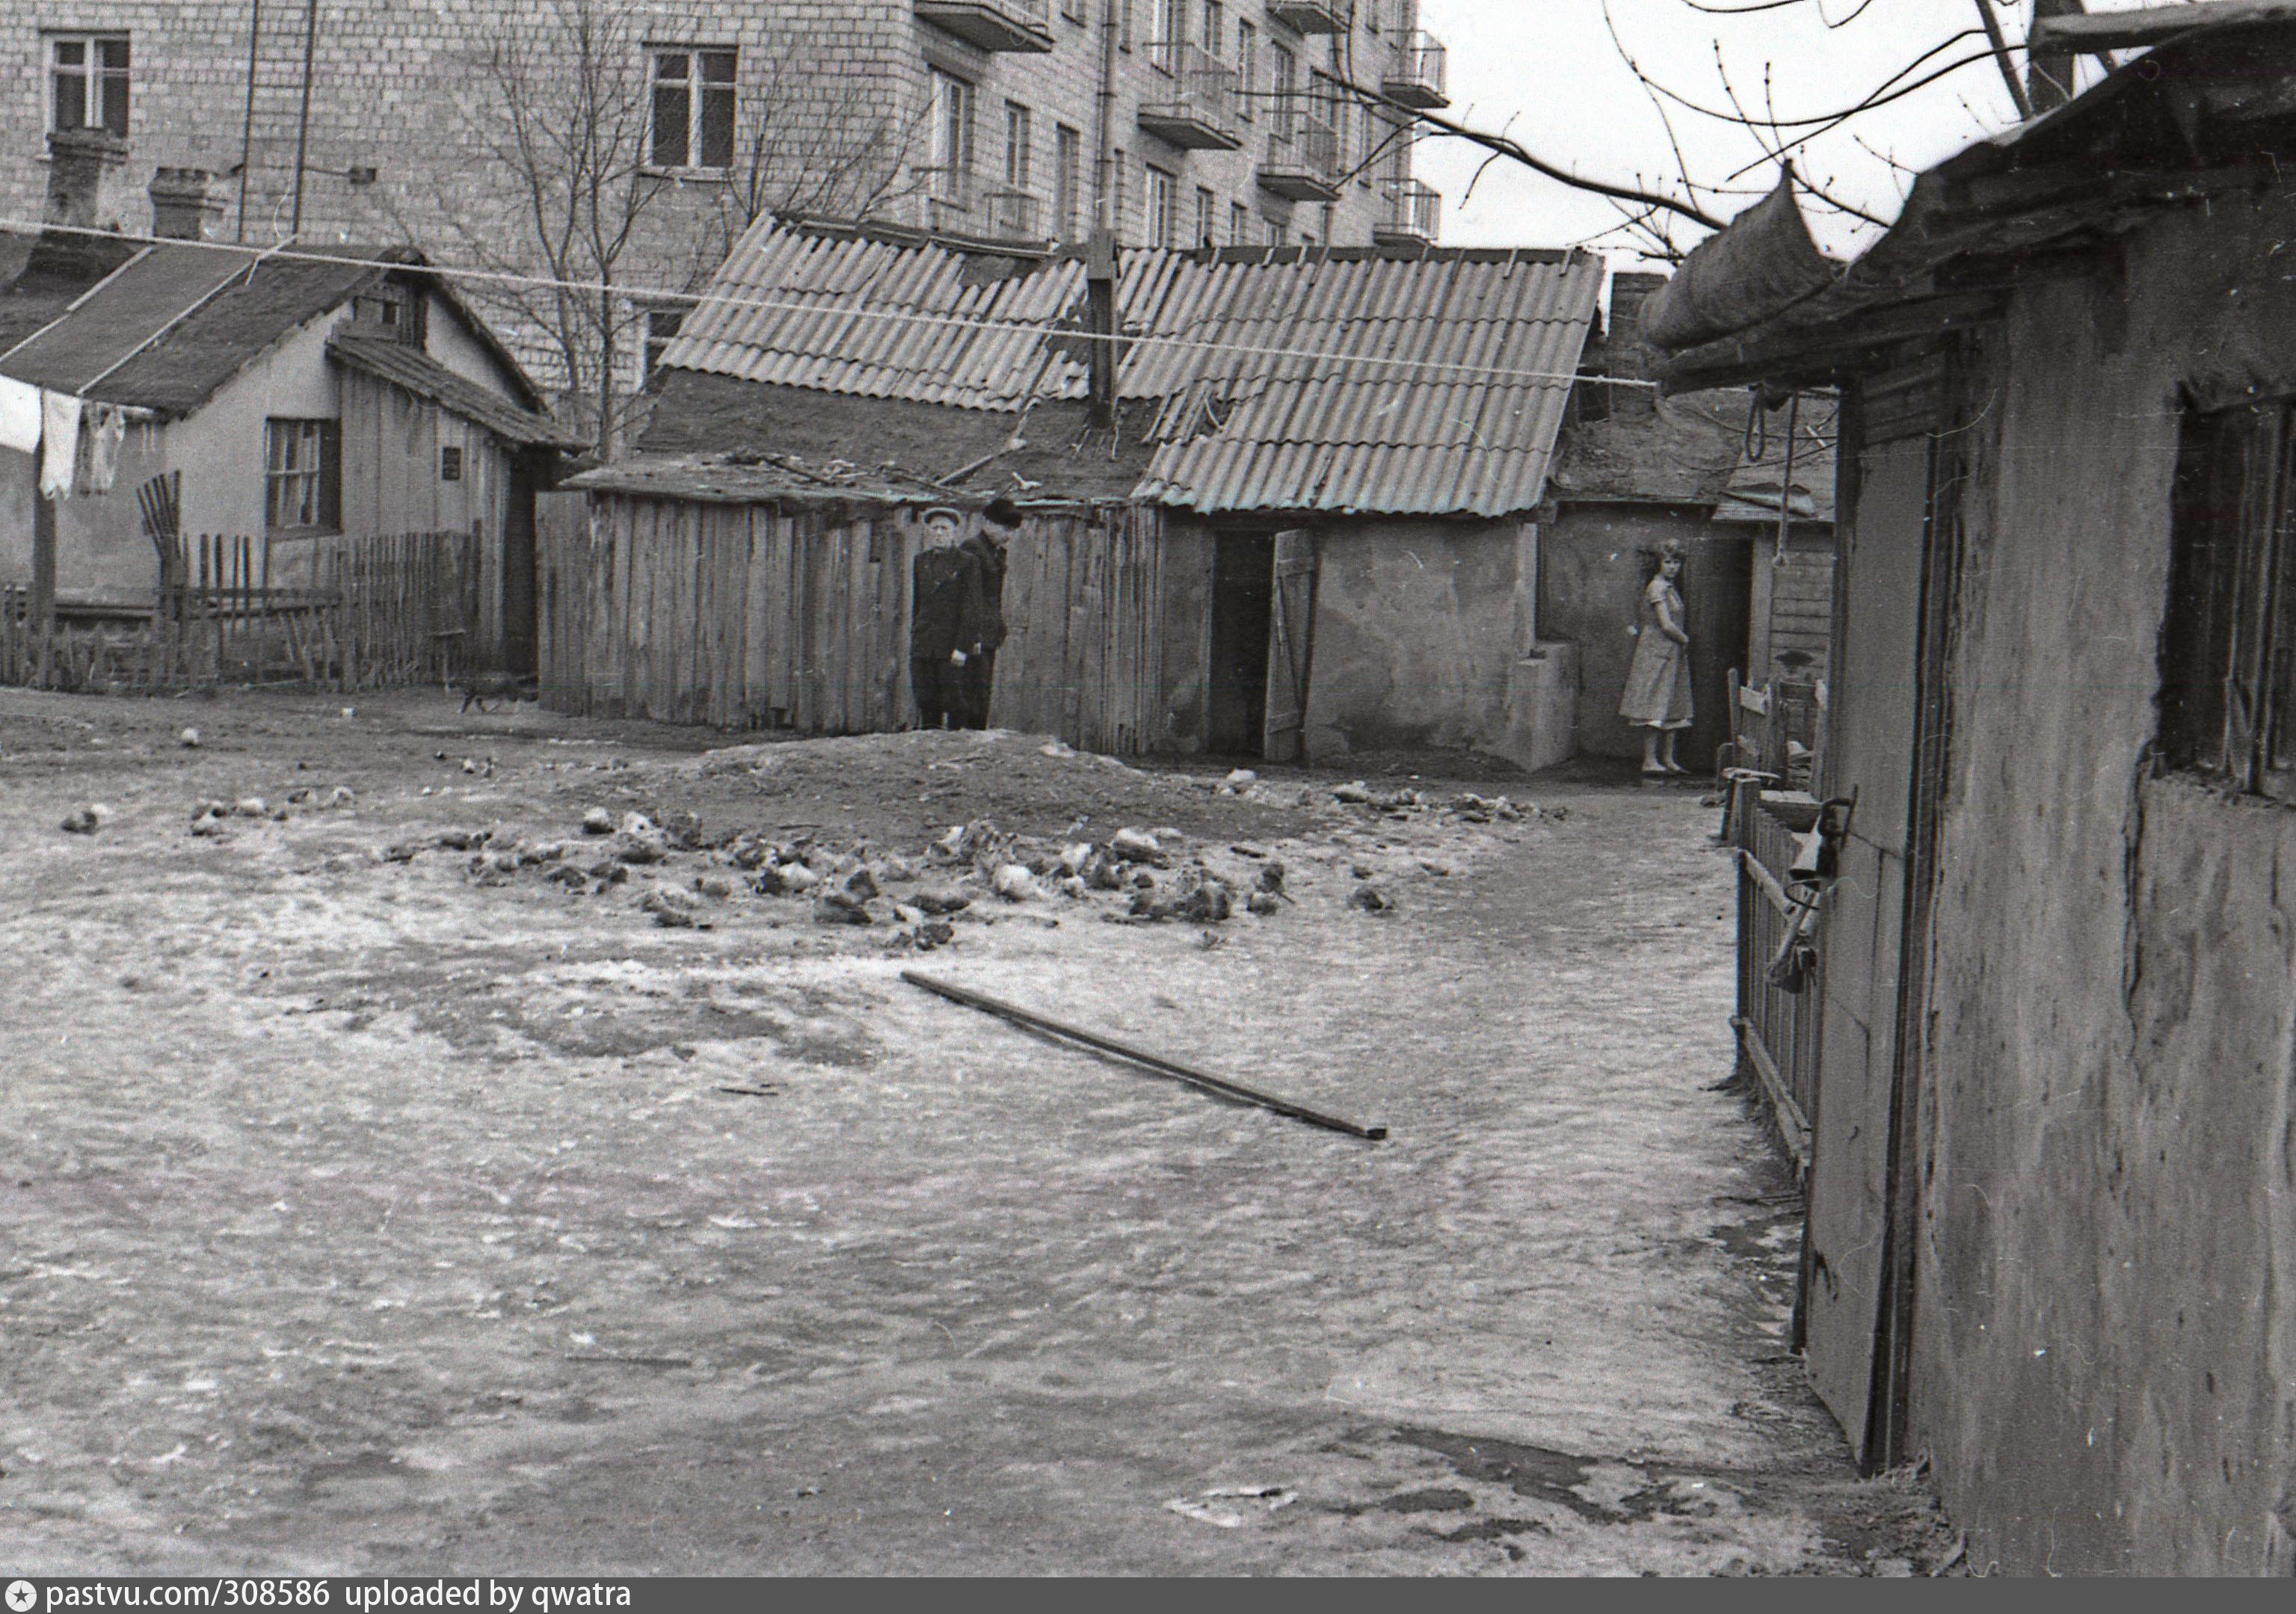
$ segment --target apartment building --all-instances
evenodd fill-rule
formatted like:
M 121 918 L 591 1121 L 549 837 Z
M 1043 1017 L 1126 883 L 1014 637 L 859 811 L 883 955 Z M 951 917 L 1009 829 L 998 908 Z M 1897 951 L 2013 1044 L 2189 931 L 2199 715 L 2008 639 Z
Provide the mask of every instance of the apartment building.
M 586 324 L 627 387 L 678 326 L 677 294 L 698 290 L 742 231 L 763 213 L 862 220 L 1036 250 L 1079 242 L 1101 222 L 1126 246 L 1357 245 L 1434 240 L 1440 201 L 1411 176 L 1411 111 L 1444 105 L 1444 48 L 1418 29 L 1414 0 L 17 0 L 0 21 L 0 214 L 37 219 L 49 193 L 46 136 L 77 127 L 111 136 L 99 218 L 138 232 L 150 225 L 146 189 L 159 168 L 207 176 L 217 235 L 253 243 L 418 242 L 434 260 L 628 288 L 602 310 L 585 311 L 550 288 L 499 286 L 477 297 L 535 372 L 578 396 L 599 391 L 569 332 Z

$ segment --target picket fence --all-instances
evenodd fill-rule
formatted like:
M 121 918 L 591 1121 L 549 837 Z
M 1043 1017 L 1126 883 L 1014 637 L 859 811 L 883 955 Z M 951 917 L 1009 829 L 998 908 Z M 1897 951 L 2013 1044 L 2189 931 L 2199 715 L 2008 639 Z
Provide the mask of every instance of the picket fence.
M 446 531 L 329 540 L 312 562 L 317 586 L 272 587 L 273 547 L 269 541 L 233 535 L 201 535 L 181 538 L 152 608 L 138 620 L 37 619 L 24 589 L 0 591 L 0 685 L 66 691 L 152 691 L 226 684 L 291 684 L 338 692 L 438 682 L 488 660 L 491 648 L 472 643 L 472 625 L 480 621 L 480 543 L 470 534 Z

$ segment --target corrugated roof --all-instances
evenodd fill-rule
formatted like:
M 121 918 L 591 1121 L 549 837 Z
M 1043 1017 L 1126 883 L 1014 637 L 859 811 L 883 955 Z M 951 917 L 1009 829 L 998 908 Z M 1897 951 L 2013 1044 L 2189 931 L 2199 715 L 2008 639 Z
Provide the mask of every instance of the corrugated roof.
M 1578 251 L 1312 250 L 1292 248 L 1185 253 L 1129 251 L 1119 263 L 1120 398 L 1160 401 L 1156 451 L 1136 496 L 1201 511 L 1308 510 L 1341 513 L 1504 515 L 1538 504 L 1603 278 L 1600 258 Z M 1071 257 L 1033 265 L 940 246 L 808 231 L 765 223 L 742 240 L 663 357 L 667 367 L 853 396 L 1013 414 L 1034 399 L 1079 401 L 1086 397 L 1084 263 Z
M 575 448 L 586 442 L 541 416 L 438 364 L 418 349 L 392 339 L 338 335 L 328 340 L 328 353 L 338 361 L 434 403 L 514 444 Z

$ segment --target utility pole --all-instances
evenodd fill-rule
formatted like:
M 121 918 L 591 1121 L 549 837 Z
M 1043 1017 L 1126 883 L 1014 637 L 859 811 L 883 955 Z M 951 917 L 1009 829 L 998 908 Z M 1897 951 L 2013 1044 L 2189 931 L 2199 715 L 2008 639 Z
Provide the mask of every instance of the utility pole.
M 242 154 L 239 175 L 239 189 L 235 240 L 243 242 L 245 238 L 258 68 L 258 64 L 261 20 L 261 0 L 250 0 L 250 42 L 242 136 Z
M 316 29 L 317 0 L 307 0 L 306 28 L 296 160 L 293 183 L 293 201 L 290 239 L 299 238 L 301 229 Z
M 2027 54 L 2026 96 L 2032 115 L 2038 116 L 2070 101 L 2073 91 L 2075 55 L 2069 51 L 2037 55 L 2029 48 Z M 2082 0 L 2034 0 L 2032 21 L 2038 23 L 2045 19 L 2086 13 Z

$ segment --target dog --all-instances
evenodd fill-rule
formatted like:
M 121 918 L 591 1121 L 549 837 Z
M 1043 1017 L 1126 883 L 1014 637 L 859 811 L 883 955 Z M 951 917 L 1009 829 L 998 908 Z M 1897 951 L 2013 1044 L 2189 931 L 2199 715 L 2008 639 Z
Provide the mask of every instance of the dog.
M 515 701 L 537 699 L 537 681 L 530 676 L 499 671 L 482 671 L 467 675 L 454 681 L 449 689 L 465 692 L 461 711 L 467 714 L 474 703 L 483 714 L 488 700 Z

